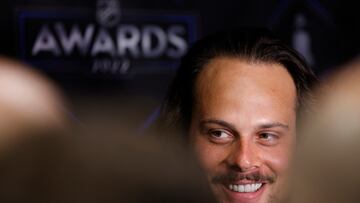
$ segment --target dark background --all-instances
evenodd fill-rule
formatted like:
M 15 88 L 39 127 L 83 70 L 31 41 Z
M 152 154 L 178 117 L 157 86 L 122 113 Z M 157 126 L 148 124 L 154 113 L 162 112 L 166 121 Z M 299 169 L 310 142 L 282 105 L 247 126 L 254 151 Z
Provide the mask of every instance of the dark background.
M 266 0 L 242 0 L 238 1 L 224 0 L 219 1 L 197 0 L 121 0 L 121 10 L 143 10 L 155 12 L 179 13 L 177 12 L 190 13 L 196 17 L 197 38 L 216 31 L 237 26 L 261 26 L 268 27 L 289 44 L 293 47 L 296 36 L 305 36 L 307 42 L 299 41 L 300 45 L 306 44 L 307 53 L 303 53 L 308 59 L 316 73 L 321 77 L 329 73 L 358 56 L 360 48 L 360 16 L 355 1 L 325 0 L 305 0 L 301 1 L 293 0 L 270 1 Z M 110 115 L 125 121 L 133 111 L 139 113 L 132 120 L 136 129 L 144 129 L 156 116 L 156 112 L 170 82 L 174 75 L 178 59 L 174 59 L 167 71 L 159 71 L 153 66 L 149 66 L 149 72 L 130 75 L 131 77 L 103 75 L 92 77 L 77 73 L 53 71 L 44 70 L 30 63 L 55 81 L 63 91 L 72 105 L 71 113 L 80 121 L 85 117 L 97 117 L 100 111 L 103 116 Z M 20 7 L 53 8 L 62 7 L 95 9 L 96 1 L 82 0 L 17 0 L 15 1 L 0 1 L 0 54 L 23 60 L 19 55 L 18 24 L 16 20 L 16 9 Z M 92 114 L 86 110 L 90 109 L 97 109 L 97 112 Z

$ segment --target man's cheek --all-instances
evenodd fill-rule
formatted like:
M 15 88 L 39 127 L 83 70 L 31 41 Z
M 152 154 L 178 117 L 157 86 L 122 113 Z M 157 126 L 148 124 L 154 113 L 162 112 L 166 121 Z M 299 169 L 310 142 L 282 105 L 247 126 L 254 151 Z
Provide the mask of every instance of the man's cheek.
M 194 148 L 195 148 L 195 152 L 201 164 L 204 169 L 208 169 L 212 167 L 215 164 L 213 163 L 215 158 L 214 156 L 214 152 L 208 144 L 203 141 L 199 140 L 199 141 L 195 143 Z
M 224 156 L 224 153 L 222 149 L 216 146 L 215 146 L 206 140 L 201 139 L 194 143 L 195 152 L 203 168 L 207 171 L 212 171 L 221 163 Z
M 277 171 L 283 171 L 288 169 L 290 164 L 291 158 L 292 160 L 295 145 L 293 140 L 287 140 L 276 146 L 267 149 L 262 152 L 262 158 L 270 167 L 271 168 Z
M 283 152 L 279 153 L 271 153 L 265 154 L 263 155 L 263 159 L 266 164 L 272 171 L 279 175 L 288 170 L 290 164 L 290 160 L 291 154 L 290 156 L 289 152 Z

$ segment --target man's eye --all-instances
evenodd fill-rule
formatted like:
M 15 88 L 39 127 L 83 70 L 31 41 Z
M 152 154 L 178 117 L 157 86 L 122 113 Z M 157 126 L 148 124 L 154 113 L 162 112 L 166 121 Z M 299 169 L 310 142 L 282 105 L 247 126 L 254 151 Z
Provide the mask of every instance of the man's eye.
M 273 139 L 274 137 L 275 136 L 269 133 L 261 133 L 259 137 L 262 139 Z
M 233 140 L 233 135 L 230 135 L 232 134 L 228 132 L 223 130 L 212 130 L 208 132 L 209 136 L 209 138 L 212 142 L 219 143 L 227 143 Z
M 260 133 L 259 136 L 260 141 L 267 145 L 272 145 L 277 143 L 279 137 L 277 135 L 270 133 Z
M 226 132 L 222 131 L 212 131 L 209 133 L 213 136 L 217 138 L 225 138 L 229 136 Z

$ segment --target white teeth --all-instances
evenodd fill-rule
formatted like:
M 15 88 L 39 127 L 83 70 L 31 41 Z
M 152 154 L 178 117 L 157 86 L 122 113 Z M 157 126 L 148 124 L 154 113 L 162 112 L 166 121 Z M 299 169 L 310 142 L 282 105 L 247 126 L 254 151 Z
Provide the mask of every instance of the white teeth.
M 254 192 L 258 190 L 262 185 L 262 183 L 257 183 L 253 184 L 247 184 L 239 185 L 231 184 L 227 187 L 231 190 L 237 192 L 242 192 L 240 193 L 249 192 Z

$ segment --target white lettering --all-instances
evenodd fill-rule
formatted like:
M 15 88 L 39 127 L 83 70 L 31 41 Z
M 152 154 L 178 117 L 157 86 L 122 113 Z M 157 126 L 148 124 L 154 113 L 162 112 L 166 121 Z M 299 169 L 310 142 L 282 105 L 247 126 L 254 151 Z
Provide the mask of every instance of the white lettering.
M 179 58 L 184 55 L 187 50 L 187 43 L 181 35 L 185 35 L 185 31 L 184 27 L 180 26 L 171 26 L 168 31 L 168 38 L 170 43 L 176 47 L 175 49 L 173 48 L 169 48 L 168 52 L 167 50 L 167 55 L 172 58 Z
M 54 36 L 50 30 L 47 25 L 43 25 L 41 30 L 39 34 L 36 39 L 35 43 L 32 50 L 32 55 L 35 56 L 40 52 L 49 52 L 57 56 L 61 55 L 61 51 Z
M 114 57 L 116 52 L 114 43 L 111 37 L 107 31 L 103 28 L 101 28 L 94 42 L 93 48 L 92 49 L 91 56 L 95 56 L 101 53 L 110 55 Z
M 151 24 L 140 27 L 130 24 L 126 24 L 118 26 L 114 34 L 104 27 L 98 27 L 94 24 L 88 24 L 82 28 L 79 24 L 75 24 L 67 26 L 64 22 L 57 22 L 51 28 L 47 25 L 42 26 L 37 36 L 31 52 L 33 56 L 39 55 L 41 53 L 51 54 L 57 57 L 62 55 L 69 56 L 73 54 L 79 54 L 84 57 L 91 56 L 91 57 L 104 56 L 127 58 L 129 57 L 134 58 L 152 59 L 161 57 L 178 58 L 184 55 L 188 48 L 187 42 L 185 38 L 186 28 L 180 25 L 173 25 L 165 29 L 159 26 Z
M 64 26 L 62 23 L 56 23 L 55 25 L 55 29 L 58 33 L 60 42 L 66 55 L 70 55 L 72 54 L 75 47 L 79 47 L 78 48 L 80 52 L 83 56 L 86 55 L 92 39 L 94 31 L 94 26 L 93 24 L 89 24 L 86 28 L 84 36 L 83 37 L 81 33 L 78 25 L 74 25 L 71 29 L 68 36 L 66 34 Z
M 139 52 L 138 45 L 140 41 L 140 33 L 139 29 L 132 25 L 125 25 L 123 26 L 118 28 L 117 33 L 117 42 L 118 46 L 119 56 L 123 56 L 126 54 L 126 50 L 128 50 L 130 54 L 131 53 L 133 57 L 139 57 Z
M 144 57 L 151 58 L 155 58 L 161 56 L 166 48 L 167 42 L 167 37 L 165 33 L 162 29 L 157 26 L 153 25 L 148 25 L 150 26 L 145 26 L 143 30 L 142 42 L 142 46 Z M 157 41 L 157 46 L 153 46 L 153 41 L 154 43 L 156 38 Z M 152 36 L 155 37 L 154 41 L 152 37 Z
M 113 59 L 115 60 L 107 59 L 98 59 L 100 60 L 95 60 L 93 64 L 92 71 L 94 73 L 101 73 L 120 74 L 127 74 L 130 68 L 130 61 L 127 59 L 121 60 Z

